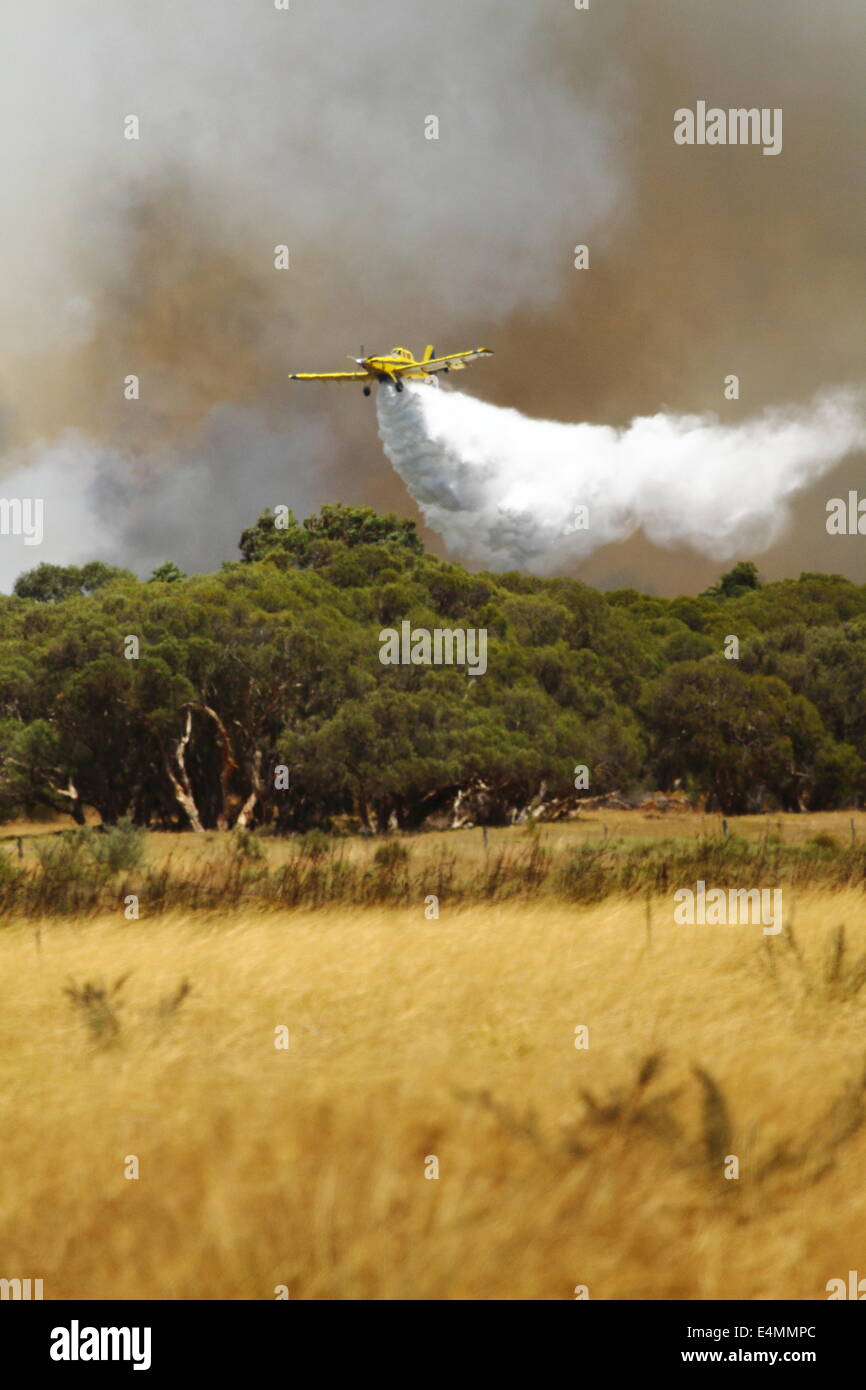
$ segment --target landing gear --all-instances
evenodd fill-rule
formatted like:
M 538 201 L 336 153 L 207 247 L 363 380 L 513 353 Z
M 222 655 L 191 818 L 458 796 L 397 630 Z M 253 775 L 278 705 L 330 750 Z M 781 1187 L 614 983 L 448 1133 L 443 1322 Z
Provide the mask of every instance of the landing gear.
M 371 394 L 371 386 L 363 386 L 363 395 L 368 398 Z
M 403 382 L 398 378 L 395 382 L 395 387 L 397 392 L 401 392 L 404 390 L 404 386 Z

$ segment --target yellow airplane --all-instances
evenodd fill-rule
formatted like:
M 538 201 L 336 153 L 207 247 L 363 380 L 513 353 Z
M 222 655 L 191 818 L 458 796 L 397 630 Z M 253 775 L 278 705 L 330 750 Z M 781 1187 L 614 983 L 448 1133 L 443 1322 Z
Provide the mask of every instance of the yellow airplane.
M 395 347 L 390 354 L 366 357 L 362 346 L 360 357 L 349 356 L 359 367 L 358 371 L 323 373 L 289 373 L 289 379 L 331 382 L 364 381 L 363 394 L 368 397 L 371 393 L 371 381 L 390 382 L 399 391 L 403 391 L 403 378 L 433 381 L 436 373 L 463 370 L 467 362 L 492 354 L 491 350 L 482 347 L 436 358 L 434 347 L 428 344 L 421 360 L 417 361 L 407 348 Z

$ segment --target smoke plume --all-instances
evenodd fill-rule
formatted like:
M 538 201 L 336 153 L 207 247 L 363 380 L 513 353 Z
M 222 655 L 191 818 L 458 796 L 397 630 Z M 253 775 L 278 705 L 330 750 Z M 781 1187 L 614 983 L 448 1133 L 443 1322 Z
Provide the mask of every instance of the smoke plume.
M 470 388 L 525 415 L 625 429 L 636 416 L 686 417 L 722 409 L 727 424 L 758 418 L 772 401 L 809 402 L 824 384 L 866 382 L 861 132 L 866 114 L 862 66 L 866 21 L 862 0 L 725 0 L 620 0 L 579 11 L 567 0 L 358 4 L 356 0 L 294 0 L 281 11 L 269 0 L 46 0 L 0 6 L 3 224 L 0 288 L 0 497 L 45 496 L 45 542 L 34 548 L 0 536 L 0 588 L 40 560 L 110 559 L 142 572 L 168 558 L 188 569 L 218 565 L 262 507 L 285 503 L 301 516 L 331 500 L 414 513 L 414 503 L 382 457 L 371 411 L 357 392 L 289 384 L 288 372 L 343 367 L 345 354 L 435 343 L 444 353 L 483 341 L 497 351 Z M 675 592 L 707 584 L 718 573 L 713 552 L 660 547 L 645 506 L 637 532 L 587 555 L 591 532 L 552 545 L 562 564 L 594 583 L 628 572 L 636 584 Z M 863 576 L 859 539 L 825 535 L 822 497 L 806 483 L 792 500 L 790 528 L 757 527 L 777 538 L 762 567 L 767 578 L 809 567 Z M 673 112 L 697 102 L 784 110 L 784 150 L 771 160 L 753 148 L 680 147 L 673 142 Z M 849 459 L 827 486 L 838 494 L 859 480 Z M 723 405 L 722 383 L 730 372 L 741 378 L 741 401 Z M 575 245 L 589 246 L 589 269 L 575 268 Z M 124 398 L 127 375 L 140 377 L 139 399 Z M 276 246 L 289 247 L 290 268 L 275 268 Z M 538 535 L 520 542 L 539 568 Z M 138 140 L 125 138 L 128 116 L 138 120 Z M 610 535 L 629 535 L 622 517 Z
M 863 394 L 849 390 L 825 394 L 808 407 L 771 410 L 736 424 L 723 425 L 715 415 L 679 416 L 664 413 L 634 419 L 626 429 L 531 419 L 513 409 L 501 409 L 461 393 L 408 384 L 400 394 L 390 385 L 379 386 L 377 407 L 383 448 L 431 527 L 441 534 L 450 552 L 495 569 L 523 567 L 545 573 L 641 530 L 652 543 L 667 548 L 692 547 L 723 561 L 742 553 L 761 554 L 779 537 L 789 520 L 789 498 L 827 472 L 853 449 L 866 446 L 866 412 Z

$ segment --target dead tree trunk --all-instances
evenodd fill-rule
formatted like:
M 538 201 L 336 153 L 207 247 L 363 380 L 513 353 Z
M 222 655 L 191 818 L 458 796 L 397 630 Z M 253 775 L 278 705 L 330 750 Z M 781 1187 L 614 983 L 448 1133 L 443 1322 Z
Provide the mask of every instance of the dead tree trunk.
M 60 796 L 66 797 L 70 799 L 69 812 L 77 825 L 81 826 L 85 825 L 85 817 L 79 793 L 71 777 L 69 777 L 67 788 L 55 787 L 56 793 Z
M 257 802 L 261 797 L 264 787 L 261 777 L 262 754 L 260 749 L 256 748 L 251 769 L 252 790 L 243 805 L 235 823 L 237 827 L 246 828 L 252 816 L 253 811 Z
M 172 768 L 170 758 L 164 754 L 165 768 L 173 789 L 175 798 L 187 817 L 193 831 L 202 832 L 203 828 L 198 809 L 195 802 L 185 763 L 185 753 L 191 737 L 192 721 L 192 710 L 187 708 L 184 732 L 177 744 L 174 755 L 178 770 L 177 776 Z

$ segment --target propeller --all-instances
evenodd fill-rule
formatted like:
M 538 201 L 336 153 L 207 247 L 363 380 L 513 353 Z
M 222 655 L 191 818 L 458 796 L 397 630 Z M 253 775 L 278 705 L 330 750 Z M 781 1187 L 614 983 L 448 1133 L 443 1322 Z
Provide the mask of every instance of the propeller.
M 354 362 L 358 365 L 363 365 L 365 358 L 365 351 L 363 343 L 360 347 L 360 356 L 356 358 L 350 354 L 347 359 Z

